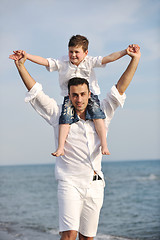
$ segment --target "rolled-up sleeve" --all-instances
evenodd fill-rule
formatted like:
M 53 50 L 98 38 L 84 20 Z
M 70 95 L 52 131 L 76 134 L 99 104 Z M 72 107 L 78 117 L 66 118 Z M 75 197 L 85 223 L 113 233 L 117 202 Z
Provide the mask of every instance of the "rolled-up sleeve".
M 89 60 L 91 64 L 92 68 L 96 68 L 100 67 L 104 68 L 106 65 L 107 64 L 102 64 L 102 61 L 103 57 L 102 56 L 99 56 L 95 57 L 90 57 Z
M 58 62 L 58 60 L 51 58 L 47 58 L 49 65 L 49 66 L 45 68 L 50 72 L 54 71 L 58 71 L 59 67 Z
M 42 90 L 42 85 L 37 82 L 36 82 L 34 86 L 30 89 L 31 90 L 26 93 L 25 102 L 29 102 L 34 98 L 35 98 L 38 93 L 38 92 Z
M 45 95 L 43 91 L 42 90 L 42 85 L 38 83 L 36 83 L 29 92 L 27 92 L 25 100 L 27 102 L 29 102 L 39 115 L 43 117 L 50 125 L 57 125 L 59 118 L 59 114 L 60 110 L 59 107 L 54 99 L 49 97 L 50 96 Z
M 115 85 L 111 88 L 111 90 L 107 95 L 106 99 L 103 100 L 101 104 L 101 106 L 106 115 L 106 120 L 105 118 L 106 126 L 108 127 L 110 122 L 114 115 L 115 111 L 119 106 L 122 107 L 123 107 L 126 97 L 126 94 L 120 95 Z

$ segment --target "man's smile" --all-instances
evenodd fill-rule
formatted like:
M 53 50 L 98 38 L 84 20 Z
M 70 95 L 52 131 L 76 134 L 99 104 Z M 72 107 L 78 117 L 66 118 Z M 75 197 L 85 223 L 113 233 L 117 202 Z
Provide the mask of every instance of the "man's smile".
M 76 104 L 78 107 L 82 107 L 83 105 L 83 103 L 76 103 Z

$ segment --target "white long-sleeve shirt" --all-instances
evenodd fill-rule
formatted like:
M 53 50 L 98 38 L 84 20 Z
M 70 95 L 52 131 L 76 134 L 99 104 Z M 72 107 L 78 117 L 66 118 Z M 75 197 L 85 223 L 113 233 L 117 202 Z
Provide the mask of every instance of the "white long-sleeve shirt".
M 55 176 L 57 180 L 65 181 L 73 185 L 86 188 L 92 182 L 93 176 L 94 171 L 98 173 L 103 179 L 103 174 L 101 170 L 101 161 L 102 157 L 99 137 L 97 135 L 93 121 L 88 120 L 86 121 L 79 119 L 79 121 L 75 123 L 70 126 L 70 130 L 65 143 L 64 149 L 65 155 L 60 157 L 56 158 L 55 171 Z M 42 90 L 42 86 L 38 83 L 36 83 L 31 90 L 27 93 L 26 102 L 30 102 L 33 107 L 53 128 L 55 132 L 56 142 L 58 144 L 58 138 L 59 118 L 61 111 L 61 106 L 57 105 L 56 101 L 52 98 L 48 97 Z M 126 94 L 120 95 L 116 87 L 113 86 L 105 99 L 101 103 L 101 107 L 106 114 L 105 125 L 107 129 L 116 109 L 119 106 L 123 107 L 126 96 Z
M 60 59 L 47 58 L 47 59 L 49 63 L 49 67 L 46 67 L 48 71 L 52 72 L 53 71 L 58 71 L 59 75 L 59 82 L 62 96 L 67 96 L 68 94 L 68 81 L 72 78 L 76 77 L 85 78 L 89 83 L 89 87 L 91 91 L 94 95 L 99 95 L 100 93 L 100 88 L 98 84 L 94 70 L 94 68 L 103 67 L 107 66 L 104 63 L 102 66 L 102 61 L 103 57 L 100 56 L 96 57 L 92 57 L 87 55 L 81 63 L 77 66 L 71 63 L 68 56 L 65 56 Z

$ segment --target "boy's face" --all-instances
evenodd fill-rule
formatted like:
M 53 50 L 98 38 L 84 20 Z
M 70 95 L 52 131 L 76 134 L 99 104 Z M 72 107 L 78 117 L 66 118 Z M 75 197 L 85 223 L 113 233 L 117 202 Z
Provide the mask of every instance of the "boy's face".
M 87 56 L 88 52 L 88 51 L 87 49 L 84 53 L 84 49 L 83 51 L 82 46 L 81 47 L 75 46 L 77 47 L 69 47 L 69 59 L 72 63 L 73 64 L 78 66 L 83 59 Z

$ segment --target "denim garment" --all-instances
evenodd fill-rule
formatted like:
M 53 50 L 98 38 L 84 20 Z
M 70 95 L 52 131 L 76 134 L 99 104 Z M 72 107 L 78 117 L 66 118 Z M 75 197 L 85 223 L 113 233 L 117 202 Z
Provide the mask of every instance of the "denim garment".
M 79 119 L 74 108 L 74 107 L 69 99 L 69 96 L 65 96 L 67 97 L 64 97 L 64 102 L 63 102 L 61 115 L 59 119 L 59 124 L 71 124 L 76 122 L 80 120 Z M 106 117 L 104 113 L 100 108 L 100 102 L 97 95 L 94 95 L 92 92 L 91 94 L 91 98 L 89 99 L 86 111 L 86 120 L 101 119 L 105 119 Z

